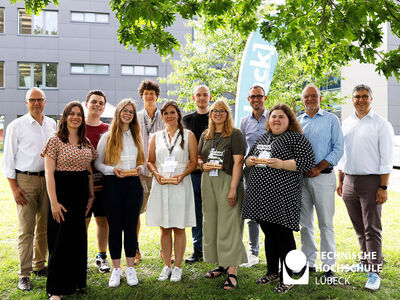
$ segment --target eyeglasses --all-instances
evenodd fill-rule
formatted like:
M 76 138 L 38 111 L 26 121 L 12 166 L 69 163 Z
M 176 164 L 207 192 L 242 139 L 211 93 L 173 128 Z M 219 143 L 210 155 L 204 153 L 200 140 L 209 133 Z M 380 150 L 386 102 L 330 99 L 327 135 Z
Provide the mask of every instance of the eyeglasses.
M 304 100 L 305 99 L 309 98 L 313 98 L 314 99 L 318 97 L 318 94 L 309 94 L 311 95 L 305 94 L 307 95 L 303 95 Z
M 123 113 L 127 113 L 128 115 L 128 113 L 132 115 L 136 114 L 134 113 L 136 112 L 131 110 L 124 108 L 122 110 Z
M 360 100 L 360 99 L 364 100 L 368 100 L 370 96 L 368 95 L 356 95 L 352 97 L 354 98 L 352 99 Z
M 36 102 L 41 103 L 46 99 L 43 98 L 30 98 L 28 99 L 29 103 L 30 103 L 32 104 Z
M 257 100 L 262 100 L 265 96 L 266 95 L 262 95 L 258 94 L 260 95 L 249 95 L 248 98 L 252 99 L 250 100 L 255 100 L 257 97 Z
M 224 114 L 228 112 L 225 110 L 218 110 L 214 109 L 213 108 L 212 113 L 217 114 Z

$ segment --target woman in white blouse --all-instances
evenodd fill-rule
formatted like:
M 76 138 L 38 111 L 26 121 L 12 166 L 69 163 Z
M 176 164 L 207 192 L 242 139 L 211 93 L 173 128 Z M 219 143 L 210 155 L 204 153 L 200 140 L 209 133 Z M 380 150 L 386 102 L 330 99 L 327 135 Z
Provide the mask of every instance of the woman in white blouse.
M 137 242 L 137 235 L 136 230 L 141 207 L 143 199 L 143 190 L 138 176 L 143 170 L 143 165 L 145 161 L 140 132 L 140 128 L 137 120 L 135 103 L 130 99 L 124 99 L 117 105 L 111 127 L 110 131 L 104 134 L 99 141 L 97 149 L 98 155 L 95 161 L 95 167 L 104 174 L 103 200 L 109 226 L 109 248 L 113 266 L 113 270 L 109 282 L 109 287 L 115 287 L 119 286 L 122 273 L 120 264 L 122 247 L 122 232 L 124 232 L 124 247 L 127 264 L 127 268 L 125 274 L 128 284 L 132 286 L 138 284 L 138 281 L 134 267 L 134 258 L 136 254 Z

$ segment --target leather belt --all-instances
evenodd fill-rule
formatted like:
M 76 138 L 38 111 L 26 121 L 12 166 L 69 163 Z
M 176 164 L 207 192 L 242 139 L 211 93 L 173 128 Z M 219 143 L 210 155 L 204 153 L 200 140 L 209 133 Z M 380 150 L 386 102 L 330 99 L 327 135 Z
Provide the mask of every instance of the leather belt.
M 25 175 L 36 176 L 45 176 L 45 171 L 33 172 L 28 171 L 24 171 L 16 170 L 16 173 L 27 174 Z

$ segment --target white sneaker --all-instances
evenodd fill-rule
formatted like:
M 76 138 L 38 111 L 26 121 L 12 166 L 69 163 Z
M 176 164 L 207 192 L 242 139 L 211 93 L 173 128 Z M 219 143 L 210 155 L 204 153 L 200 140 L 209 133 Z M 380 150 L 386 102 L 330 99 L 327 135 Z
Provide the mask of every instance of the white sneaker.
M 167 267 L 169 266 L 164 266 L 164 268 L 163 268 L 161 273 L 158 278 L 159 281 L 164 281 L 168 279 L 172 272 L 171 268 Z
M 172 270 L 171 278 L 170 280 L 174 282 L 177 282 L 181 280 L 182 274 L 182 268 L 179 268 L 175 266 Z
M 118 287 L 120 285 L 120 281 L 122 273 L 122 269 L 120 268 L 116 269 L 114 268 L 109 281 L 109 287 Z
M 138 284 L 138 280 L 135 269 L 132 267 L 128 267 L 125 272 L 125 275 L 128 285 L 133 286 L 137 285 Z
M 241 264 L 240 266 L 242 267 L 246 267 L 248 268 L 253 266 L 259 263 L 259 259 L 258 256 L 252 255 L 254 254 L 249 253 L 248 256 L 248 262 L 246 263 Z
M 368 277 L 368 279 L 365 285 L 365 288 L 371 290 L 377 291 L 380 287 L 381 280 L 379 275 L 378 274 L 373 272 L 369 272 Z

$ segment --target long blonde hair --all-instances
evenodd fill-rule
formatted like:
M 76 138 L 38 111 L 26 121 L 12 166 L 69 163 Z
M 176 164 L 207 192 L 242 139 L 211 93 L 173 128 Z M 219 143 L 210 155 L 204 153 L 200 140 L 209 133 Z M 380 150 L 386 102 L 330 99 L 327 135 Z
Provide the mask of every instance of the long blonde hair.
M 110 133 L 107 140 L 104 163 L 108 165 L 115 165 L 119 163 L 121 154 L 123 149 L 123 126 L 120 115 L 123 108 L 130 104 L 133 106 L 134 110 L 133 120 L 129 124 L 129 128 L 134 142 L 138 150 L 137 160 L 136 158 L 137 165 L 142 165 L 145 161 L 139 124 L 137 119 L 136 106 L 132 99 L 127 98 L 120 101 L 120 102 L 116 107 L 113 120 L 111 126 Z
M 222 109 L 226 111 L 227 113 L 226 119 L 224 123 L 222 134 L 222 137 L 227 137 L 232 135 L 233 130 L 234 126 L 232 118 L 230 109 L 228 105 L 225 101 L 225 100 L 220 99 L 213 103 L 210 109 L 210 113 L 208 129 L 205 130 L 205 136 L 204 134 L 205 139 L 211 139 L 214 137 L 215 131 L 215 124 L 213 120 L 212 119 L 212 113 L 214 109 Z

